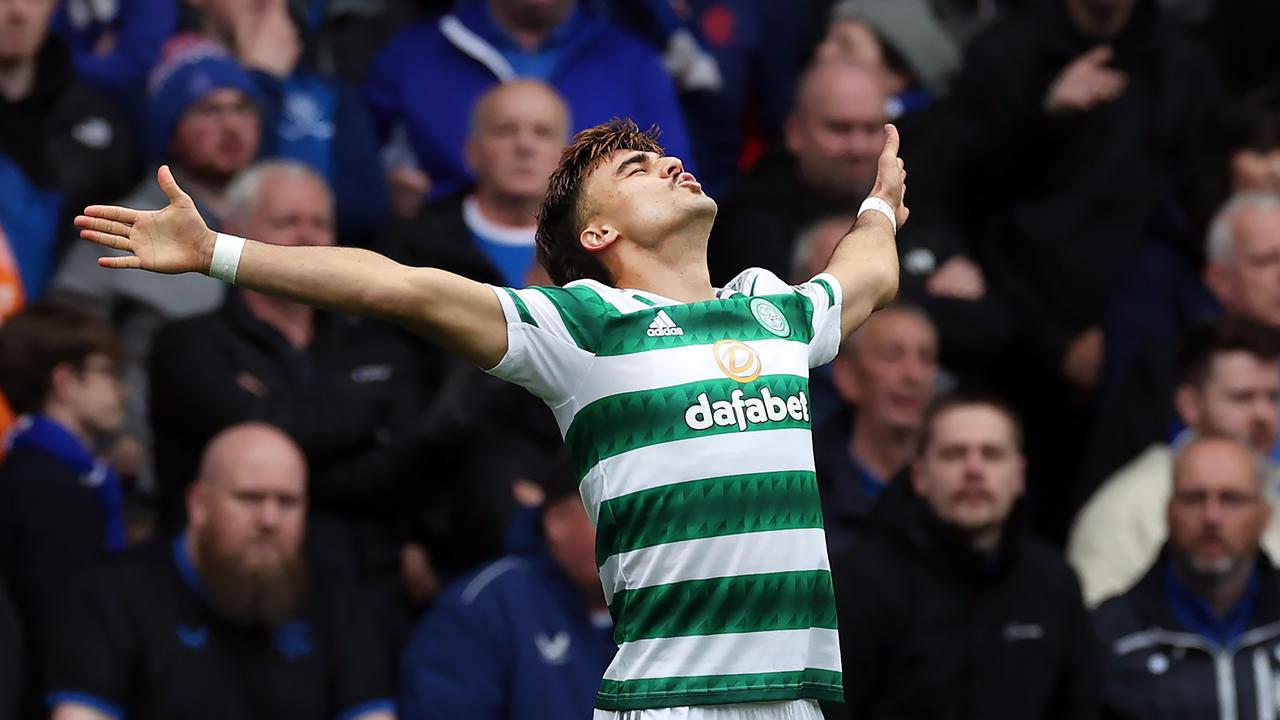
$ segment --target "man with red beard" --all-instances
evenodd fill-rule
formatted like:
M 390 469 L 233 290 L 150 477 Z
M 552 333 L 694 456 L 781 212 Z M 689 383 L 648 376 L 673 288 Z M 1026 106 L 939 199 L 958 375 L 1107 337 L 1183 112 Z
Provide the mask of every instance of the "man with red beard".
M 83 585 L 71 594 L 52 635 L 48 701 L 54 720 L 102 720 L 108 718 L 234 718 L 394 720 L 387 656 L 367 613 L 355 599 L 354 589 L 308 569 L 302 553 L 306 507 L 306 464 L 300 449 L 282 432 L 265 424 L 250 423 L 230 427 L 211 440 L 188 496 L 189 525 L 174 540 L 135 550 L 85 576 Z
M 1021 428 L 1004 402 L 982 394 L 961 392 L 942 396 L 925 411 L 910 480 L 889 484 L 872 513 L 870 528 L 848 552 L 831 560 L 840 627 L 851 630 L 840 635 L 847 714 L 832 710 L 826 717 L 855 717 L 859 720 L 922 718 L 957 720 L 1090 720 L 1098 715 L 1097 651 L 1075 577 L 1057 551 L 1023 533 L 1016 508 L 1025 486 Z
M 1280 707 L 1275 684 L 1280 672 L 1280 655 L 1275 650 L 1280 633 L 1280 573 L 1261 551 L 1260 540 L 1273 512 L 1264 491 L 1274 478 L 1272 465 L 1255 449 L 1228 435 L 1203 435 L 1183 446 L 1175 459 L 1172 492 L 1167 507 L 1169 541 L 1154 564 L 1132 590 L 1103 604 L 1096 613 L 1097 630 L 1107 649 L 1104 671 L 1104 708 L 1108 720 L 1236 717 L 1245 720 L 1275 717 Z

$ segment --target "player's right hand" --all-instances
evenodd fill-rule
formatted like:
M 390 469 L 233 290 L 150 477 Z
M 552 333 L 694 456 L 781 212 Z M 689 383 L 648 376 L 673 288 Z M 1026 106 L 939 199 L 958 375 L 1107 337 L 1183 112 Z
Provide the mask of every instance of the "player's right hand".
M 80 237 L 103 246 L 125 251 L 128 255 L 99 258 L 99 266 L 118 269 L 138 268 L 168 274 L 209 271 L 216 234 L 206 224 L 189 196 L 179 188 L 168 166 L 161 166 L 157 173 L 157 181 L 168 198 L 169 206 L 157 211 L 141 211 L 123 207 L 94 205 L 85 208 L 84 214 L 76 217 L 75 224 L 80 230 Z
M 906 173 L 904 161 L 898 157 L 900 138 L 896 126 L 888 123 L 885 127 L 886 134 L 885 145 L 878 160 L 877 175 L 870 194 L 886 201 L 895 211 L 897 227 L 901 228 L 908 219 L 909 211 L 905 204 L 906 180 Z

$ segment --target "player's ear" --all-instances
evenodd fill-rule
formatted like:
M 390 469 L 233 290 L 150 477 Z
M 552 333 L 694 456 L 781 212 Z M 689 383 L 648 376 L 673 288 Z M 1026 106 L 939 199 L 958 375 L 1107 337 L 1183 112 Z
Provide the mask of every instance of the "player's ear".
M 580 235 L 580 244 L 590 252 L 599 252 L 610 246 L 620 237 L 620 233 L 611 225 L 593 225 L 585 227 Z

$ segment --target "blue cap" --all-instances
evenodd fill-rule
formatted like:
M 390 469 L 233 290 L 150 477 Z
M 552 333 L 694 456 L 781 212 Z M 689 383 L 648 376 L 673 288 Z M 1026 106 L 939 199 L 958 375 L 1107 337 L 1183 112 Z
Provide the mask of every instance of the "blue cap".
M 242 90 L 254 103 L 261 104 L 261 95 L 252 77 L 222 46 L 210 41 L 188 37 L 178 37 L 168 43 L 162 60 L 153 71 L 149 79 L 147 116 L 150 156 L 154 159 L 163 158 L 177 125 L 189 108 L 214 91 L 222 89 Z

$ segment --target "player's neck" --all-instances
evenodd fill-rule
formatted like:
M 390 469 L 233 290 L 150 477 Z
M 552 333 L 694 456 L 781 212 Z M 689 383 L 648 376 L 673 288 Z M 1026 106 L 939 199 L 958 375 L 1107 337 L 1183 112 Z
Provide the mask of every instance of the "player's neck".
M 502 195 L 479 186 L 471 197 L 475 200 L 477 210 L 485 220 L 499 226 L 524 229 L 536 226 L 536 218 L 540 203 L 539 199 L 527 200 Z
M 30 95 L 35 85 L 37 65 L 35 58 L 13 63 L 0 63 L 0 94 L 9 102 L 14 103 L 24 99 Z
M 241 289 L 242 297 L 251 314 L 260 321 L 272 327 L 282 334 L 295 348 L 301 349 L 309 345 L 314 335 L 314 310 L 307 305 L 279 299 L 252 291 Z
M 640 290 L 683 303 L 693 303 L 715 299 L 715 292 L 710 282 L 705 260 L 699 265 L 690 263 L 673 266 L 655 263 L 646 265 L 636 264 L 628 266 L 626 271 L 614 273 L 615 287 Z
M 855 421 L 849 447 L 850 451 L 859 463 L 876 477 L 887 483 L 907 465 L 910 459 L 915 436 L 914 431 L 908 428 L 876 422 L 865 415 Z

